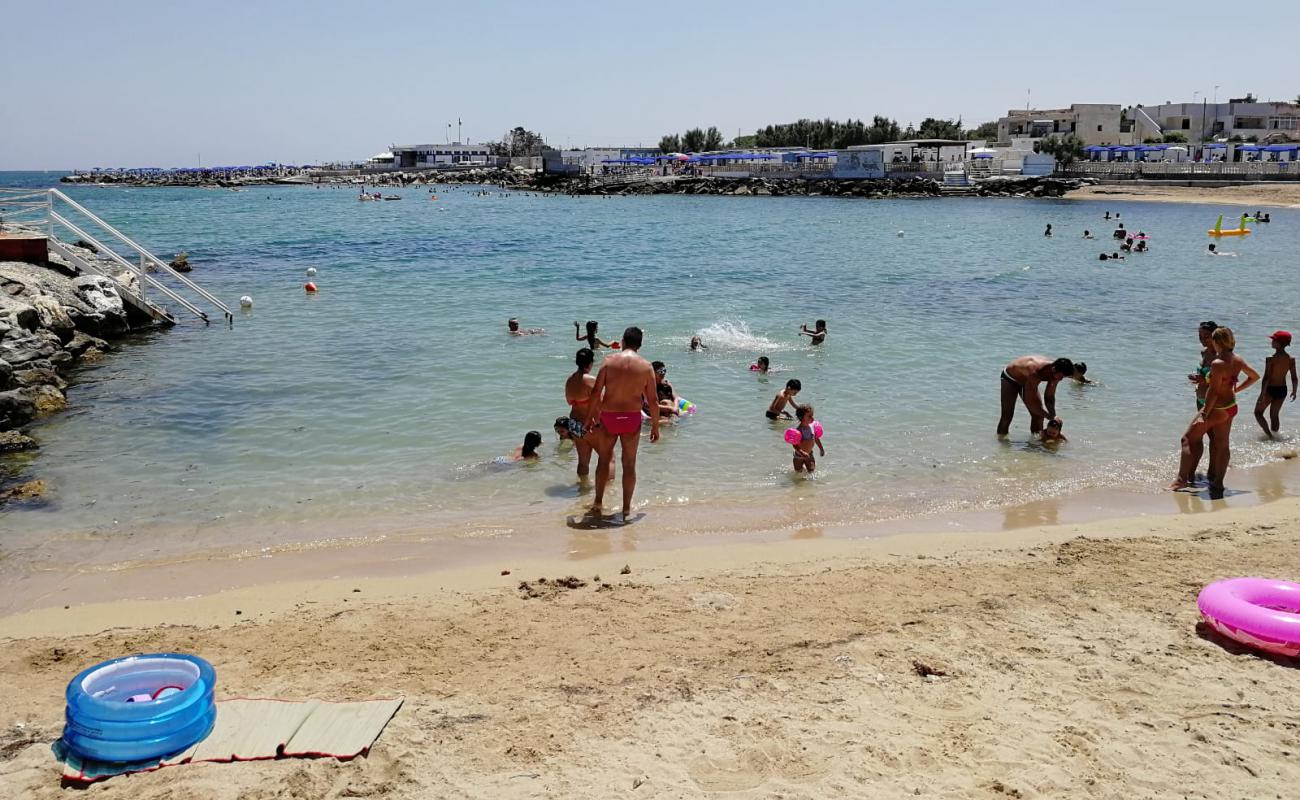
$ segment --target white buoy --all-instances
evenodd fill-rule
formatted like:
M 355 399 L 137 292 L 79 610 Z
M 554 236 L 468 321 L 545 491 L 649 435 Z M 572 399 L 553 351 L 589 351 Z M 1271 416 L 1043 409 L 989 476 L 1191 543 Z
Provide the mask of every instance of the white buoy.
M 239 303 L 242 308 L 251 308 L 253 305 L 253 301 L 252 297 L 248 295 L 244 295 L 239 298 Z
M 905 236 L 905 231 L 903 230 L 899 230 L 896 235 L 901 238 Z
M 306 270 L 306 276 L 315 276 L 317 273 L 317 269 L 314 267 L 308 267 Z

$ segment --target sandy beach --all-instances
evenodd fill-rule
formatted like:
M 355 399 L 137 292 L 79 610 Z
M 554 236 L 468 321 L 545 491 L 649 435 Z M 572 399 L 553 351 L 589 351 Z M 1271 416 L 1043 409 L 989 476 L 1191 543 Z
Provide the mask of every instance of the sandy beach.
M 1293 689 L 1298 663 L 1259 656 L 1207 633 L 1199 626 L 1194 596 L 1209 580 L 1242 574 L 1300 578 L 1300 501 L 1288 499 L 1248 508 L 981 534 L 911 534 L 867 540 L 798 540 L 607 555 L 580 562 L 537 560 L 502 565 L 510 575 L 480 567 L 405 577 L 284 582 L 175 601 L 126 601 L 30 612 L 1 619 L 0 689 L 7 700 L 0 742 L 0 797 L 62 797 L 49 745 L 62 730 L 62 689 L 72 673 L 97 660 L 135 651 L 178 650 L 202 654 L 218 667 L 219 696 L 349 699 L 404 695 L 407 702 L 366 759 L 188 765 L 99 784 L 95 797 L 165 798 L 720 797 L 1284 797 L 1300 777 L 1300 703 Z
M 1217 187 L 1196 187 L 1154 184 L 1098 185 L 1085 187 L 1068 192 L 1064 197 L 1072 199 L 1143 201 L 1204 204 L 1221 204 L 1254 207 L 1280 207 L 1295 208 L 1300 207 L 1300 182 L 1293 181 Z

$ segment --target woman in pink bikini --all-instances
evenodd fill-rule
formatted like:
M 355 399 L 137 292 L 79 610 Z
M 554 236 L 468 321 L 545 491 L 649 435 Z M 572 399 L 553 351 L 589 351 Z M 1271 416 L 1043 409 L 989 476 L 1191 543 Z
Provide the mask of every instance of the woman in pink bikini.
M 1224 492 L 1224 479 L 1230 458 L 1230 437 L 1232 422 L 1238 411 L 1236 394 L 1250 389 L 1261 377 L 1248 363 L 1234 352 L 1235 336 L 1231 328 L 1221 327 L 1213 331 L 1210 338 L 1218 355 L 1211 363 L 1206 381 L 1207 386 L 1204 402 L 1181 440 L 1179 473 L 1169 488 L 1176 491 L 1189 488 L 1192 484 L 1198 454 L 1190 443 L 1208 435 L 1209 439 L 1209 462 L 1207 474 L 1211 499 L 1222 499 Z M 1239 383 L 1241 373 L 1246 374 L 1246 381 Z

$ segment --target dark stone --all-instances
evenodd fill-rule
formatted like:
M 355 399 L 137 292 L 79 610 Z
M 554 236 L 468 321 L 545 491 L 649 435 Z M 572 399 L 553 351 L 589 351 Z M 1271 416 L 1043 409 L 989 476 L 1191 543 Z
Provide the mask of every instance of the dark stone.
M 23 337 L 8 337 L 0 342 L 0 358 L 6 361 L 11 365 L 16 366 L 37 360 L 47 360 L 60 350 L 58 337 L 41 330 Z
M 106 352 L 112 349 L 107 341 L 78 331 L 65 346 L 67 350 L 75 358 L 81 358 L 86 351 L 93 348 L 101 352 Z
M 34 419 L 37 413 L 35 403 L 20 390 L 0 391 L 0 430 L 7 430 L 19 427 L 26 424 Z
M 11 365 L 6 361 L 0 359 L 0 390 L 6 390 L 12 387 L 13 383 L 13 375 L 14 371 Z
M 66 388 L 66 384 L 52 366 L 29 367 L 25 369 L 13 371 L 13 383 L 19 387 L 30 387 L 40 385 L 50 385 L 61 390 Z

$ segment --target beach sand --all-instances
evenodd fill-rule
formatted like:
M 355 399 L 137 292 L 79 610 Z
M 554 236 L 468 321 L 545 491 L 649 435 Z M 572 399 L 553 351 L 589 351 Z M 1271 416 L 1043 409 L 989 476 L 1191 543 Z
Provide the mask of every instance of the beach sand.
M 1300 500 L 1245 508 L 983 534 L 913 534 L 857 541 L 822 539 L 712 546 L 647 553 L 611 553 L 588 561 L 531 561 L 405 577 L 279 583 L 174 601 L 125 601 L 27 612 L 0 620 L 0 797 L 62 798 L 50 744 L 61 733 L 64 683 L 86 664 L 130 652 L 176 650 L 199 653 L 216 664 L 220 696 L 349 699 L 403 695 L 406 703 L 366 758 L 192 765 L 110 780 L 89 793 L 104 798 L 521 798 L 700 797 L 1283 798 L 1300 793 L 1300 662 L 1263 657 L 1216 638 L 1198 625 L 1195 595 L 1209 580 L 1242 574 L 1300 579 Z
M 1064 196 L 1068 199 L 1077 199 L 1169 202 L 1203 204 L 1217 204 L 1252 207 L 1281 207 L 1300 208 L 1300 182 L 1292 181 L 1216 187 L 1196 187 L 1155 184 L 1157 183 L 1088 186 L 1069 192 Z

